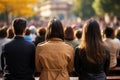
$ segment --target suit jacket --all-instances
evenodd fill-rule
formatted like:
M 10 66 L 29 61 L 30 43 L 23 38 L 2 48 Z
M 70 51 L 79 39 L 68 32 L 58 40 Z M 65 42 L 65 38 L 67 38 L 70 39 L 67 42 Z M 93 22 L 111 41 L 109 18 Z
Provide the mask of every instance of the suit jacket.
M 36 49 L 36 67 L 37 71 L 41 72 L 40 79 L 41 80 L 70 80 L 69 77 L 68 72 L 71 72 L 73 69 L 73 61 L 74 63 L 73 59 L 74 49 L 69 45 L 62 41 L 62 40 L 58 38 L 54 38 L 50 40 L 49 41 L 44 43 L 45 44 L 38 44 L 37 48 Z
M 16 36 L 13 40 L 5 45 L 2 52 L 2 56 L 1 58 L 2 64 L 2 68 L 4 71 L 4 76 L 5 80 L 19 80 L 17 79 L 22 80 L 34 80 L 33 76 L 35 64 L 34 62 L 35 56 L 35 48 L 34 44 L 31 43 L 27 41 L 22 37 L 18 36 Z

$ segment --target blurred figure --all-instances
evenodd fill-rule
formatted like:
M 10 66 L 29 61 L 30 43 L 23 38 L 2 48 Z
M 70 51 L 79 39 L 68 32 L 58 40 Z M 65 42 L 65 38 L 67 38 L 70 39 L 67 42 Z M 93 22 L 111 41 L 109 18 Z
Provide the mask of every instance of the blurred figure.
M 11 41 L 11 40 L 7 38 L 7 31 L 5 27 L 1 28 L 0 29 L 0 59 L 1 57 L 2 51 L 2 47 L 7 43 Z M 0 60 L 0 78 L 2 75 L 2 71 L 1 62 L 1 58 Z
M 24 38 L 26 41 L 32 42 L 32 39 L 30 35 L 31 32 L 27 27 Z
M 2 52 L 1 63 L 2 61 L 2 68 L 4 72 L 4 80 L 35 80 L 33 76 L 35 64 L 34 61 L 35 63 L 35 46 L 31 43 L 25 40 L 24 37 L 27 21 L 23 18 L 17 18 L 13 21 L 12 25 L 13 25 L 14 34 L 16 35 L 12 41 L 8 42 L 10 43 L 5 44 L 3 49 Z
M 64 32 L 62 23 L 58 20 L 54 19 L 50 21 L 48 25 L 46 37 L 47 42 L 46 42 L 43 44 L 38 44 L 36 50 L 36 68 L 38 72 L 41 72 L 40 79 L 38 80 L 70 80 L 68 72 L 71 72 L 73 69 L 73 59 L 74 49 L 69 45 L 64 42 Z
M 100 30 L 99 24 L 93 19 L 91 19 L 87 21 L 84 26 L 83 29 L 81 44 L 76 49 L 75 53 L 74 64 L 75 70 L 79 76 L 79 80 L 106 80 L 106 76 L 105 71 L 106 73 L 109 68 L 109 66 L 110 60 L 109 62 L 110 54 L 108 49 L 105 45 L 104 47 L 104 43 L 103 43 L 101 35 Z
M 77 42 L 74 38 L 74 32 L 72 28 L 73 27 L 67 27 L 65 30 L 65 42 L 70 45 L 75 49 L 79 44 Z
M 82 35 L 82 30 L 77 30 L 76 34 L 76 38 L 78 39 L 76 39 L 78 44 L 80 44 Z
M 43 28 L 39 28 L 38 30 L 38 34 L 35 39 L 34 42 L 34 43 L 37 47 L 37 44 L 45 41 L 45 39 L 46 29 L 42 27 Z
M 12 39 L 14 36 L 13 30 L 10 28 L 8 28 L 7 33 L 7 38 Z
M 116 40 L 115 37 L 114 33 L 114 29 L 110 27 L 106 27 L 104 31 L 105 39 L 104 41 L 105 45 L 109 48 L 110 52 L 110 68 L 114 68 L 117 64 L 117 58 L 119 55 L 120 48 L 120 44 L 119 40 Z
M 115 37 L 120 40 L 120 28 L 116 28 L 115 33 Z
M 35 40 L 36 34 L 36 27 L 32 25 L 32 26 L 29 27 L 29 28 L 31 32 L 30 36 L 31 36 L 33 42 Z
M 116 28 L 115 33 L 115 38 L 119 40 L 120 42 L 120 28 Z M 117 66 L 120 66 L 120 52 L 119 55 L 117 59 Z

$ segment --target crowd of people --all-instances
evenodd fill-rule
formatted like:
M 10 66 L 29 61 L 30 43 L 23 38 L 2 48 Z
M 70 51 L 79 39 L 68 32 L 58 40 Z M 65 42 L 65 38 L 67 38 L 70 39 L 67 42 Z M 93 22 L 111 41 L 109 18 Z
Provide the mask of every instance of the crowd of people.
M 47 26 L 45 27 L 37 27 L 33 26 L 27 27 L 27 20 L 24 18 L 15 18 L 12 22 L 12 27 L 4 27 L 4 26 L 0 28 L 0 76 L 5 80 L 35 80 L 35 79 L 34 75 L 36 71 L 40 73 L 40 80 L 70 80 L 69 76 L 74 76 L 74 75 L 79 77 L 79 80 L 105 80 L 109 70 L 115 68 L 116 66 L 120 66 L 120 60 L 119 62 L 120 52 L 120 32 L 119 25 L 116 25 L 119 27 L 111 27 L 110 25 L 104 24 L 101 29 L 101 23 L 96 20 L 92 18 L 87 20 L 82 23 L 81 27 L 64 26 L 60 20 L 54 18 L 49 21 Z

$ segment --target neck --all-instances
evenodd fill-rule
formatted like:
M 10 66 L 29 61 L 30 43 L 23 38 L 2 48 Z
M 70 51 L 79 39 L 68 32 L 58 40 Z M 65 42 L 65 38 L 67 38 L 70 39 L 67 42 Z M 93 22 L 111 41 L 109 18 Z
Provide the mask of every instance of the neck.
M 23 35 L 17 35 L 15 36 L 24 37 L 24 35 Z

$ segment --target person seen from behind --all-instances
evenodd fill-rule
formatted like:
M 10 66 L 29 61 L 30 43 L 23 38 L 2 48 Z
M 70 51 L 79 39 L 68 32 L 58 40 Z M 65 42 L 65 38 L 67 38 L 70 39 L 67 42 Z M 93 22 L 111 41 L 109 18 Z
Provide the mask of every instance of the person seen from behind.
M 37 33 L 38 33 L 34 41 L 32 42 L 36 45 L 34 46 L 37 46 L 37 44 L 45 41 L 45 39 L 46 29 L 43 27 L 42 27 L 38 29 Z
M 75 39 L 74 36 L 74 32 L 72 27 L 68 26 L 68 28 L 67 26 L 64 32 L 65 38 L 65 42 L 70 45 L 75 49 L 79 44 Z
M 105 45 L 109 48 L 110 52 L 110 69 L 114 68 L 115 66 L 116 68 L 117 62 L 117 57 L 119 56 L 120 50 L 120 42 L 116 37 L 115 39 L 114 29 L 110 27 L 106 27 L 104 31 L 104 41 Z
M 8 39 L 7 36 L 7 28 L 6 27 L 2 27 L 1 29 L 0 27 L 0 57 L 1 59 L 2 50 L 3 46 L 7 43 L 11 41 L 11 39 Z M 1 60 L 0 61 L 0 77 L 2 77 L 3 71 L 2 72 Z
M 12 29 L 13 28 L 8 28 L 7 31 L 7 38 L 12 39 L 13 39 L 14 35 L 14 33 Z
M 74 53 L 74 49 L 69 45 L 64 42 L 64 33 L 63 26 L 60 20 L 54 19 L 52 19 L 48 24 L 46 36 L 46 42 L 42 44 L 38 44 L 36 50 L 36 70 L 41 73 L 39 80 L 70 80 L 69 75 L 68 73 L 72 71 L 73 69 L 73 64 L 74 60 L 73 62 L 74 55 L 73 57 Z
M 33 43 L 31 43 L 25 40 L 24 37 L 25 32 L 26 28 L 27 21 L 25 20 L 27 19 L 21 18 L 15 18 L 13 21 L 12 26 L 14 27 L 12 27 L 14 31 L 15 37 L 12 39 L 13 40 L 3 46 L 2 54 L 1 57 L 2 69 L 4 73 L 3 77 L 4 79 L 2 80 L 35 80 L 33 76 L 35 64 L 35 45 L 34 47 Z
M 24 38 L 27 42 L 28 41 L 32 43 L 32 39 L 30 35 L 31 33 L 30 29 L 28 28 L 27 27 Z
M 109 50 L 104 44 L 102 40 L 101 33 L 100 34 L 100 29 L 99 25 L 96 20 L 92 19 L 88 20 L 84 25 L 83 30 L 82 37 L 80 45 L 76 48 L 75 52 L 74 63 L 75 70 L 76 72 L 79 76 L 79 80 L 106 80 L 106 74 L 109 68 L 110 58 L 110 54 Z

